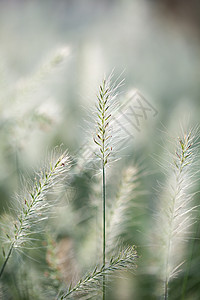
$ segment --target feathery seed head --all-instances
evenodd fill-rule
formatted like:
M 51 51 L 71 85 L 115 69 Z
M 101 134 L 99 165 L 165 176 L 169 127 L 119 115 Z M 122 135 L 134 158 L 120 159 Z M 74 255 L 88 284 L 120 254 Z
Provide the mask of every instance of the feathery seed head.
M 13 224 L 10 229 L 7 235 L 8 242 L 12 245 L 12 248 L 16 248 L 21 250 L 26 242 L 32 243 L 34 233 L 39 233 L 38 224 L 48 218 L 48 213 L 50 209 L 55 203 L 47 201 L 46 197 L 49 192 L 52 192 L 52 188 L 56 185 L 60 184 L 66 176 L 69 170 L 70 166 L 70 159 L 67 153 L 65 152 L 56 158 L 54 153 L 51 158 L 49 165 L 49 167 L 38 173 L 33 183 L 26 184 L 25 189 L 22 195 L 18 195 L 17 200 L 17 204 L 20 204 L 14 209 L 18 212 L 16 221 L 8 222 Z
M 138 194 L 137 189 L 139 185 L 139 172 L 138 167 L 130 166 L 122 172 L 122 177 L 115 203 L 113 205 L 112 210 L 109 216 L 108 220 L 107 247 L 109 252 L 113 251 L 119 238 L 124 232 L 129 221 L 132 220 L 132 216 L 133 215 L 129 216 L 130 210 L 134 205 L 134 201 L 130 201 L 135 199 Z
M 109 79 L 104 79 L 99 89 L 99 94 L 97 95 L 96 114 L 96 134 L 94 138 L 94 142 L 95 142 L 99 149 L 99 153 L 96 153 L 97 157 L 101 160 L 103 165 L 105 166 L 110 158 L 114 145 L 113 146 L 112 125 L 112 116 L 117 107 L 116 98 L 118 94 L 117 91 L 118 87 L 120 86 L 122 82 L 116 85 L 111 83 L 112 74 L 107 78 Z
M 194 220 L 193 212 L 195 208 L 192 204 L 192 200 L 191 188 L 194 186 L 195 180 L 194 176 L 195 172 L 193 171 L 195 154 L 195 143 L 196 137 L 193 131 L 190 132 L 177 139 L 176 146 L 170 166 L 168 164 L 168 179 L 164 188 L 158 212 L 158 224 L 159 224 L 156 237 L 158 238 L 156 244 L 160 245 L 157 257 L 160 261 L 160 273 L 165 285 L 165 294 L 167 293 L 169 281 L 176 276 L 180 270 L 180 266 L 183 264 L 185 248 L 185 242 L 189 237 L 192 224 L 193 226 Z
M 115 256 L 111 257 L 108 263 L 99 267 L 95 267 L 95 269 L 78 282 L 74 287 L 70 286 L 66 292 L 56 299 L 73 299 L 74 296 L 78 295 L 79 299 L 88 299 L 85 295 L 90 295 L 90 298 L 94 297 L 101 290 L 103 278 L 106 274 L 108 279 L 114 277 L 116 271 L 130 270 L 136 267 L 136 261 L 138 257 L 135 246 L 129 246 L 121 251 Z M 81 298 L 85 297 L 87 298 Z

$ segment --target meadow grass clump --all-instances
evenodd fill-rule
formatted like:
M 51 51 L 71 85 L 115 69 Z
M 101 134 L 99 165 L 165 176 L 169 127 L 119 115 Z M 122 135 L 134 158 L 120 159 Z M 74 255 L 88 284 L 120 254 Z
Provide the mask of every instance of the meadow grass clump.
M 167 166 L 166 179 L 160 192 L 160 199 L 156 212 L 156 228 L 147 229 L 146 216 L 137 215 L 137 208 L 141 207 L 141 203 L 136 202 L 137 197 L 142 201 L 142 196 L 146 190 L 145 182 L 140 182 L 144 173 L 137 164 L 123 168 L 123 159 L 115 170 L 110 163 L 120 155 L 113 156 L 117 151 L 117 144 L 119 140 L 117 123 L 115 118 L 119 112 L 118 97 L 118 89 L 121 83 L 112 82 L 113 74 L 103 80 L 99 88 L 94 116 L 95 130 L 91 136 L 92 146 L 88 143 L 84 145 L 90 149 L 90 156 L 84 157 L 85 150 L 83 146 L 79 154 L 81 158 L 75 157 L 73 163 L 67 152 L 61 153 L 53 152 L 46 167 L 36 174 L 34 181 L 24 179 L 22 192 L 16 196 L 9 215 L 5 215 L 4 223 L 2 217 L 2 264 L 0 270 L 0 291 L 4 300 L 12 297 L 17 300 L 22 298 L 26 300 L 47 298 L 60 300 L 67 299 L 110 299 L 110 297 L 122 297 L 123 293 L 127 299 L 132 299 L 133 294 L 136 299 L 148 295 L 149 299 L 154 299 L 151 293 L 158 280 L 162 282 L 162 288 L 161 297 L 166 300 L 170 298 L 170 282 L 177 276 L 184 261 L 186 244 L 192 230 L 192 226 L 195 221 L 192 189 L 196 180 L 196 173 L 194 168 L 196 160 L 196 131 L 193 130 L 177 139 L 174 152 L 167 157 Z M 129 280 L 133 280 L 129 273 L 135 269 L 138 258 L 135 246 L 132 245 L 132 240 L 145 235 L 145 228 L 149 237 L 149 230 L 153 235 L 153 243 L 155 247 L 154 277 L 145 274 L 144 270 L 150 270 L 149 258 L 145 257 L 144 244 L 139 245 L 142 253 L 142 266 L 148 266 L 140 272 L 139 281 L 132 282 L 128 291 L 129 284 L 119 283 L 116 278 L 129 276 Z M 38 246 L 41 234 L 45 232 L 42 250 L 34 259 L 39 257 L 40 264 L 33 264 L 33 273 L 26 258 L 32 255 Z M 13 259 L 13 272 L 6 268 L 11 256 L 16 252 L 22 252 L 25 263 L 21 266 Z M 67 195 L 66 187 L 63 183 L 66 175 L 73 191 L 71 195 Z M 114 294 L 108 290 L 113 284 L 112 279 L 117 287 Z M 9 286 L 13 277 L 17 293 Z M 44 229 L 43 222 L 49 218 L 48 230 Z M 51 219 L 52 213 L 57 214 L 59 219 Z M 64 187 L 62 193 L 56 194 L 60 187 Z M 143 223 L 143 228 L 136 230 L 139 224 Z M 137 290 L 136 282 L 141 286 Z M 185 279 L 184 285 L 188 284 Z
M 102 293 L 105 300 L 106 275 L 109 276 L 108 280 L 112 278 L 117 270 L 126 270 L 134 267 L 138 257 L 134 245 L 126 248 L 116 251 L 114 256 L 111 252 L 107 261 L 106 260 L 106 168 L 111 159 L 114 146 L 112 132 L 113 128 L 109 125 L 112 118 L 113 107 L 115 107 L 115 99 L 117 95 L 117 89 L 119 85 L 111 84 L 112 74 L 108 79 L 104 79 L 99 91 L 98 99 L 96 107 L 97 111 L 96 116 L 96 135 L 94 138 L 95 145 L 98 146 L 99 151 L 95 153 L 100 160 L 101 164 L 102 178 L 102 191 L 103 223 L 103 263 L 95 268 L 92 272 L 85 276 L 76 283 L 71 284 L 67 289 L 66 284 L 61 277 L 57 287 L 57 299 L 65 299 L 75 297 L 87 299 Z M 14 250 L 25 253 L 30 249 L 34 250 L 34 242 L 36 242 L 39 234 L 44 230 L 39 227 L 40 223 L 48 218 L 49 211 L 53 210 L 56 202 L 47 200 L 47 194 L 55 189 L 55 187 L 62 185 L 62 182 L 68 173 L 71 166 L 71 162 L 67 153 L 65 152 L 58 157 L 52 156 L 48 168 L 44 168 L 40 173 L 36 173 L 36 177 L 34 181 L 30 181 L 24 180 L 22 193 L 16 197 L 16 202 L 13 207 L 16 217 L 9 217 L 4 224 L 3 230 L 5 234 L 5 243 L 9 244 L 5 251 L 3 247 L 3 252 L 4 260 L 0 272 L 0 279 L 4 273 L 5 268 Z M 51 276 L 55 274 L 55 270 L 60 267 L 56 263 L 56 257 Z M 54 288 L 53 294 L 55 295 Z M 8 230 L 6 233 L 6 227 Z

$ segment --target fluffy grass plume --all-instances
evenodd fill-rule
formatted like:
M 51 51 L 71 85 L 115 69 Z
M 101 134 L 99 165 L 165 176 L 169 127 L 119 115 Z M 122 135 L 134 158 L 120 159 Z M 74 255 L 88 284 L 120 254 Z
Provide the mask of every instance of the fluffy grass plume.
M 113 82 L 112 81 L 113 74 L 111 74 L 108 78 L 103 80 L 102 84 L 100 85 L 99 92 L 97 96 L 96 110 L 95 115 L 96 130 L 96 134 L 93 141 L 97 144 L 98 152 L 96 152 L 97 157 L 99 158 L 102 164 L 102 168 L 107 165 L 110 160 L 112 155 L 115 151 L 117 141 L 116 140 L 117 138 L 115 128 L 112 127 L 114 122 L 113 117 L 117 110 L 118 106 L 117 98 L 118 94 L 118 90 L 121 85 L 123 80 L 117 84 L 117 81 Z
M 53 186 L 58 186 L 66 176 L 69 170 L 70 164 L 70 160 L 68 154 L 65 152 L 57 157 L 56 158 L 55 153 L 52 154 L 48 168 L 44 168 L 41 172 L 37 174 L 34 182 L 27 184 L 27 186 L 24 190 L 22 194 L 18 196 L 17 202 L 18 206 L 13 208 L 18 212 L 17 217 L 14 222 L 9 222 L 7 221 L 4 225 L 4 229 L 8 227 L 9 232 L 5 233 L 6 241 L 9 245 L 8 252 L 3 251 L 5 259 L 0 271 L 0 278 L 3 273 L 7 263 L 14 249 L 21 251 L 28 245 L 30 246 L 34 240 L 34 234 L 38 232 L 38 224 L 44 220 L 48 218 L 48 212 L 51 207 L 56 204 L 49 202 L 46 198 L 48 192 L 52 191 Z
M 139 185 L 139 179 L 140 173 L 137 167 L 131 166 L 125 169 L 122 173 L 122 177 L 115 203 L 114 203 L 110 213 L 109 218 L 107 222 L 108 223 L 107 244 L 108 252 L 113 251 L 119 241 L 119 237 L 126 231 L 126 226 L 129 221 L 133 219 L 133 216 L 129 214 L 132 212 L 131 208 L 135 205 L 132 200 L 138 195 L 137 189 Z
M 96 267 L 93 271 L 87 275 L 77 283 L 74 287 L 70 286 L 68 290 L 60 296 L 56 298 L 60 300 L 67 299 L 74 299 L 74 297 L 78 295 L 78 299 L 90 299 L 96 296 L 101 290 L 105 275 L 109 275 L 108 278 L 113 276 L 116 271 L 133 269 L 135 265 L 136 260 L 138 257 L 136 251 L 134 247 L 129 247 L 120 252 L 117 257 L 112 257 L 108 263 L 104 264 L 100 267 Z
M 159 273 L 163 282 L 163 298 L 168 300 L 169 282 L 178 275 L 181 266 L 184 262 L 184 253 L 185 243 L 191 235 L 190 234 L 191 227 L 194 222 L 194 217 L 193 212 L 195 208 L 192 204 L 192 198 L 191 189 L 194 185 L 195 180 L 194 175 L 194 161 L 196 157 L 195 144 L 196 137 L 195 132 L 191 131 L 190 132 L 177 139 L 174 153 L 172 156 L 171 164 L 168 164 L 168 180 L 163 189 L 163 193 L 161 196 L 161 200 L 157 218 L 158 218 L 157 231 L 158 234 L 156 243 L 162 246 L 157 254 L 161 265 Z

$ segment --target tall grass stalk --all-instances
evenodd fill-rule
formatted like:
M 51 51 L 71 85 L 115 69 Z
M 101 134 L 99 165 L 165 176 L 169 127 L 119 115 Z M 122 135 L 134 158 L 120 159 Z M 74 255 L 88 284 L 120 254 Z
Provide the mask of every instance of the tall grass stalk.
M 98 145 L 99 149 L 99 153 L 96 155 L 100 158 L 102 167 L 102 199 L 103 227 L 103 250 L 102 248 L 103 256 L 103 266 L 105 266 L 106 248 L 106 167 L 107 163 L 112 151 L 111 138 L 112 138 L 111 131 L 110 123 L 111 119 L 111 109 L 113 106 L 113 101 L 116 96 L 116 90 L 118 86 L 111 85 L 112 74 L 108 79 L 104 79 L 102 85 L 100 85 L 99 93 L 97 96 L 98 101 L 96 107 L 97 111 L 96 116 L 97 114 L 96 127 L 96 135 L 93 141 Z M 103 300 L 105 300 L 105 275 L 103 275 Z
M 105 173 L 105 167 L 103 163 L 102 169 L 103 177 L 102 175 L 103 193 L 103 264 L 105 267 L 105 254 L 106 248 L 105 250 L 106 244 L 106 190 Z M 105 299 L 105 276 L 103 276 L 103 300 Z
M 195 154 L 194 143 L 196 138 L 192 132 L 187 133 L 177 140 L 175 153 L 173 156 L 173 160 L 168 171 L 170 172 L 168 182 L 162 198 L 162 202 L 160 205 L 160 210 L 158 215 L 159 221 L 159 238 L 162 245 L 161 256 L 161 262 L 163 271 L 163 275 L 162 275 L 164 287 L 163 295 L 163 299 L 167 300 L 169 297 L 169 284 L 172 279 L 178 275 L 181 266 L 184 262 L 185 244 L 190 235 L 190 229 L 194 222 L 193 212 L 195 208 L 192 204 L 192 198 L 191 189 L 194 185 L 195 180 L 193 171 Z
M 18 196 L 18 201 L 19 207 L 13 208 L 19 211 L 16 220 L 10 225 L 8 225 L 9 233 L 6 233 L 6 241 L 10 244 L 7 254 L 4 253 L 5 259 L 0 271 L 0 279 L 2 275 L 14 249 L 21 251 L 25 248 L 27 244 L 31 245 L 34 239 L 34 234 L 38 233 L 41 231 L 37 228 L 39 223 L 48 218 L 48 212 L 54 203 L 50 203 L 46 198 L 47 194 L 57 185 L 58 186 L 62 181 L 68 173 L 70 164 L 70 160 L 68 155 L 65 151 L 63 154 L 56 158 L 55 155 L 52 155 L 49 167 L 37 174 L 38 176 L 33 183 L 29 184 L 23 192 L 23 194 Z

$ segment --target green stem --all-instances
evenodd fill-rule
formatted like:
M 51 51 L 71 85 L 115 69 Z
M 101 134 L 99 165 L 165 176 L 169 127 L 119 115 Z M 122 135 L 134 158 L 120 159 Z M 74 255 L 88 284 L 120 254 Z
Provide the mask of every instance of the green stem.
M 103 163 L 103 179 L 102 177 L 103 183 L 103 266 L 105 266 L 105 246 L 106 242 L 105 233 L 105 222 L 106 218 L 105 220 L 106 212 L 106 194 L 105 177 L 105 171 L 104 160 Z M 105 300 L 105 275 L 103 275 L 103 300 Z
M 8 254 L 4 262 L 0 271 L 0 279 L 3 273 L 7 263 L 11 255 L 14 245 L 14 243 L 12 243 L 9 250 Z
M 168 281 L 165 282 L 165 287 L 164 300 L 167 300 L 168 298 Z
M 182 291 L 182 295 L 181 299 L 184 300 L 185 298 L 186 291 L 187 285 L 188 280 L 191 266 L 194 252 L 195 248 L 196 240 L 198 236 L 199 227 L 199 223 L 197 223 L 196 232 L 194 240 L 192 246 L 191 252 L 190 259 L 188 263 L 187 271 L 184 278 L 183 282 Z
M 105 233 L 106 229 L 106 188 L 105 169 L 105 163 L 106 165 L 105 158 L 105 99 L 104 99 L 102 104 L 102 129 L 103 127 L 102 136 L 102 156 L 103 154 L 102 161 L 102 176 L 103 194 L 103 217 L 103 265 L 105 268 L 105 255 L 106 239 L 106 235 L 105 237 L 106 231 Z M 105 273 L 103 276 L 103 300 L 105 300 L 106 296 L 105 285 Z M 103 81 L 103 92 L 105 89 L 105 81 Z M 105 94 L 105 91 L 102 96 L 104 98 Z

